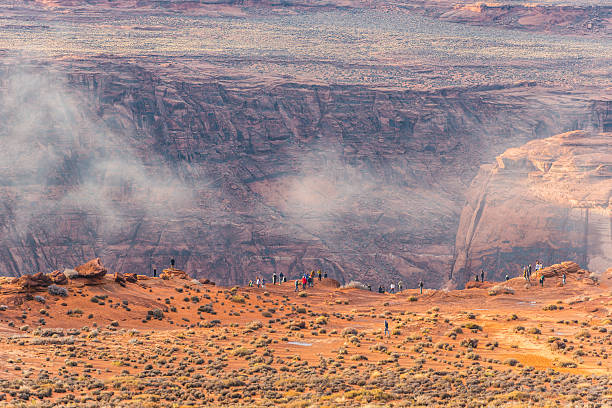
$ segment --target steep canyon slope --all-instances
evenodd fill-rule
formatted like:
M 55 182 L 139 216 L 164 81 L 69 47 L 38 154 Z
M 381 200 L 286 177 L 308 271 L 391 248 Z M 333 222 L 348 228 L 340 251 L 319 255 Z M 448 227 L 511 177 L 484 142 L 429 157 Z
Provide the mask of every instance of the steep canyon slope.
M 512 277 L 520 275 L 522 266 L 541 259 L 547 265 L 567 256 L 587 266 L 594 272 L 603 273 L 611 266 L 612 258 L 612 133 L 598 133 L 575 131 L 545 139 L 533 141 L 520 148 L 509 149 L 497 158 L 497 163 L 483 166 L 467 194 L 468 202 L 462 213 L 456 244 L 457 258 L 453 267 L 454 281 L 462 285 L 483 267 L 494 274 L 491 278 L 501 279 L 507 271 Z
M 609 101 L 612 40 L 600 26 L 582 36 L 571 35 L 583 20 L 551 33 L 541 28 L 508 30 L 510 20 L 449 22 L 452 2 L 412 4 L 308 2 L 279 4 L 266 2 L 197 3 L 193 2 L 0 2 L 2 22 L 0 88 L 0 273 L 12 275 L 61 269 L 99 256 L 111 271 L 148 273 L 166 266 L 171 256 L 189 273 L 229 284 L 245 282 L 257 275 L 281 272 L 294 276 L 308 269 L 321 268 L 340 281 L 358 279 L 374 284 L 400 280 L 413 287 L 422 278 L 431 288 L 445 285 L 457 254 L 455 247 L 466 190 L 481 167 L 507 149 L 566 131 L 585 129 L 600 132 L 611 126 Z
M 296 274 L 305 269 L 322 268 L 341 280 L 358 279 L 381 282 L 400 278 L 413 285 L 424 276 L 432 287 L 444 284 L 451 266 L 456 231 L 466 189 L 482 162 L 511 146 L 569 129 L 597 125 L 596 103 L 581 95 L 546 95 L 546 90 L 526 84 L 507 88 L 422 91 L 372 89 L 358 86 L 331 86 L 291 83 L 252 86 L 234 78 L 184 81 L 162 76 L 132 64 L 118 64 L 105 67 L 113 74 L 74 69 L 60 88 L 32 74 L 18 80 L 36 85 L 3 105 L 6 113 L 15 118 L 14 103 L 28 111 L 46 111 L 47 115 L 29 123 L 25 132 L 23 121 L 8 127 L 9 133 L 46 134 L 46 138 L 20 139 L 21 146 L 37 145 L 47 158 L 19 156 L 19 164 L 4 157 L 2 263 L 0 270 L 9 275 L 63 268 L 100 255 L 112 271 L 147 273 L 166 264 L 170 256 L 191 273 L 227 282 L 242 283 L 260 273 L 282 272 Z M 16 76 L 8 75 L 3 89 L 15 89 Z M 52 100 L 37 97 L 40 90 L 46 95 L 58 93 Z M 70 102 L 67 106 L 53 107 L 57 98 Z M 153 187 L 141 188 L 144 179 L 154 180 Z

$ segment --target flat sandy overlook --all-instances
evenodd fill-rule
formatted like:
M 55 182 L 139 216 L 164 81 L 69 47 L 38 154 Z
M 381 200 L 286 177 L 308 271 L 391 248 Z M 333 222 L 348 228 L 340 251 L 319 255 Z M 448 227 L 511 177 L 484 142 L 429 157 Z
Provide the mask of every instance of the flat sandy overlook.
M 611 404 L 609 355 L 612 304 L 610 271 L 599 279 L 570 262 L 548 267 L 532 275 L 530 283 L 520 276 L 507 282 L 473 282 L 470 289 L 455 291 L 416 290 L 411 288 L 391 294 L 356 288 L 339 288 L 336 280 L 314 278 L 314 285 L 296 290 L 293 280 L 276 286 L 224 288 L 191 279 L 178 270 L 165 270 L 163 278 L 129 277 L 107 274 L 95 261 L 68 273 L 69 279 L 53 276 L 58 285 L 33 281 L 0 279 L 0 357 L 6 363 L 0 371 L 0 407 L 29 401 L 40 406 L 210 406 L 361 406 L 368 403 L 372 406 L 442 406 L 470 404 L 477 406 L 514 406 L 517 402 L 529 406 Z

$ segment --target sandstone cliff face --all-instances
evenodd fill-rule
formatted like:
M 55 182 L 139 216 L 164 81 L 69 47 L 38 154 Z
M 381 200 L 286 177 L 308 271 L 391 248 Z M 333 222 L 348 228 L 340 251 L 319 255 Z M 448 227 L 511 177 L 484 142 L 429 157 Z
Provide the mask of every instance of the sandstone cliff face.
M 99 256 L 111 272 L 151 273 L 153 266 L 160 272 L 172 256 L 191 276 L 206 276 L 220 283 L 244 283 L 258 274 L 287 273 L 295 275 L 311 268 L 322 269 L 338 280 L 358 279 L 375 283 L 402 280 L 413 287 L 423 277 L 429 286 L 441 286 L 448 278 L 465 189 L 485 160 L 526 141 L 595 123 L 592 100 L 584 96 L 551 94 L 539 87 L 527 86 L 420 92 L 389 89 L 274 82 L 248 86 L 237 77 L 214 77 L 196 80 L 182 76 L 164 75 L 130 64 L 106 64 L 68 68 L 65 93 L 81 95 L 67 111 L 71 119 L 69 128 L 54 116 L 28 122 L 27 132 L 47 137 L 26 140 L 49 154 L 3 166 L 0 250 L 0 272 L 11 275 L 62 269 Z M 34 171 L 23 165 L 50 159 L 45 166 Z M 79 134 L 71 140 L 56 135 Z M 116 160 L 135 164 L 115 166 Z M 31 95 L 22 102 L 37 100 Z
M 467 192 L 467 203 L 462 212 L 456 243 L 456 257 L 453 267 L 453 281 L 460 286 L 482 267 L 499 280 L 507 273 L 516 277 L 523 266 L 541 260 L 547 265 L 566 259 L 574 259 L 582 267 L 602 274 L 612 263 L 612 134 L 575 131 L 544 139 L 530 142 L 522 147 L 510 149 L 498 157 L 496 164 L 483 166 Z

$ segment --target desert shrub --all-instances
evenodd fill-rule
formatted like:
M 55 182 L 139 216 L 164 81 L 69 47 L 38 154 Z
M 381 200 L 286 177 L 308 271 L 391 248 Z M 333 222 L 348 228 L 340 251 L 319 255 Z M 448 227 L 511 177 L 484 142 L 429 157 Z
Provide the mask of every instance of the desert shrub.
M 149 314 L 147 315 L 160 320 L 162 319 L 164 315 L 162 310 L 157 308 L 156 309 L 150 310 L 147 313 Z
M 418 297 L 416 296 L 410 296 L 408 299 L 409 301 L 414 302 L 418 301 Z
M 263 323 L 259 321 L 253 321 L 251 322 L 250 322 L 246 325 L 246 329 L 251 331 L 255 331 L 263 327 Z
M 356 336 L 358 333 L 357 329 L 353 328 L 346 328 L 344 329 L 343 329 L 342 333 L 341 333 L 343 337 Z
M 305 328 L 306 326 L 305 322 L 303 321 L 298 322 L 292 321 L 291 321 L 288 326 L 289 329 L 291 330 L 298 331 Z
M 473 331 L 474 332 L 478 331 L 482 331 L 482 327 L 480 325 L 473 323 L 468 323 L 464 325 L 464 327 Z
M 367 360 L 369 359 L 365 356 L 360 354 L 356 354 L 351 356 L 351 360 L 356 361 L 360 361 Z
M 49 294 L 52 295 L 57 296 L 66 297 L 68 296 L 68 292 L 66 288 L 58 286 L 54 284 L 51 284 L 47 289 Z
M 560 362 L 556 362 L 555 365 L 556 365 L 563 368 L 577 368 L 577 364 L 573 362 L 569 361 L 562 361 Z
M 242 346 L 236 348 L 231 351 L 231 354 L 238 357 L 245 357 L 250 355 L 254 353 L 255 351 L 254 349 L 250 349 Z
M 472 360 L 479 360 L 481 359 L 480 355 L 476 354 L 477 353 L 469 352 L 471 353 L 467 353 L 466 358 Z
M 319 325 L 325 325 L 329 322 L 328 321 L 327 317 L 323 316 L 320 316 L 316 318 L 315 323 Z
M 306 297 L 309 295 L 305 292 L 303 291 L 299 293 L 298 296 L 301 297 Z
M 527 330 L 528 333 L 533 334 L 541 334 L 541 330 L 535 327 L 532 327 Z
M 200 305 L 198 308 L 198 312 L 204 313 L 215 314 L 213 308 L 211 304 L 206 304 L 208 305 Z
M 375 351 L 384 352 L 382 353 L 387 352 L 387 346 L 381 343 L 378 343 L 371 346 L 370 345 L 370 350 Z
M 577 338 L 590 338 L 591 336 L 590 332 L 586 329 L 583 329 L 574 336 Z
M 365 290 L 369 290 L 367 286 L 361 282 L 357 281 L 350 281 L 350 282 L 346 284 L 341 287 L 343 289 L 352 289 L 350 288 Z
M 460 342 L 460 345 L 464 347 L 477 348 L 478 344 L 478 339 L 465 339 Z
M 244 297 L 239 295 L 235 295 L 231 297 L 230 300 L 235 303 L 244 304 L 246 301 Z
M 518 360 L 517 360 L 513 358 L 509 358 L 504 361 L 504 364 L 511 366 L 515 366 L 519 363 Z

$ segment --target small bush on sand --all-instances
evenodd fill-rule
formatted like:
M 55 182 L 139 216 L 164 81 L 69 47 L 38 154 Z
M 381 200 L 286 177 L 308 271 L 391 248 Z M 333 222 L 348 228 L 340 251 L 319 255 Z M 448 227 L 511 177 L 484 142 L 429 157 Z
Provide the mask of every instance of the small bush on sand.
M 511 358 L 510 359 L 506 359 L 504 362 L 504 364 L 511 366 L 515 366 L 519 363 L 518 360 Z
M 58 286 L 54 284 L 53 284 L 48 287 L 48 293 L 51 295 L 57 296 L 66 297 L 68 296 L 68 292 L 66 288 Z
M 357 329 L 353 328 L 344 328 L 342 332 L 342 336 L 345 337 L 352 336 L 356 336 L 358 333 Z
M 232 350 L 231 354 L 238 357 L 245 357 L 250 355 L 254 353 L 256 351 L 255 350 L 244 347 L 239 347 Z

